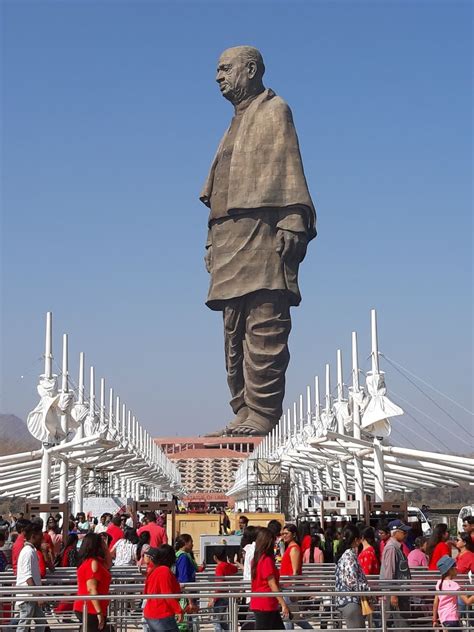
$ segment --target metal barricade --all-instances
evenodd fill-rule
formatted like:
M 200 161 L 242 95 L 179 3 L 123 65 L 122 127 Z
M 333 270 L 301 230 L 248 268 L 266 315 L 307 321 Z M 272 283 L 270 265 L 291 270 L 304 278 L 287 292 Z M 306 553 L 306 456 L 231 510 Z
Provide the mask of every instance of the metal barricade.
M 366 620 L 364 631 L 401 632 L 432 632 L 432 607 L 435 585 L 440 575 L 428 571 L 414 572 L 411 580 L 402 582 L 384 581 L 375 576 L 368 578 L 370 593 L 353 592 L 349 593 L 336 592 L 334 584 L 334 567 L 327 565 L 321 568 L 304 569 L 303 576 L 281 578 L 282 596 L 298 598 L 298 614 L 293 623 L 296 628 L 305 620 L 313 629 L 324 630 L 346 629 L 355 632 L 355 628 L 347 628 L 335 598 L 343 596 L 371 597 L 373 612 Z M 199 574 L 197 583 L 183 585 L 180 597 L 197 600 L 200 606 L 199 614 L 193 615 L 194 627 L 206 632 L 217 629 L 216 624 L 223 624 L 222 628 L 237 632 L 240 628 L 245 629 L 252 621 L 252 614 L 248 609 L 248 600 L 252 595 L 248 581 L 244 582 L 241 576 L 216 579 L 212 573 Z M 86 603 L 94 598 L 110 600 L 108 620 L 116 632 L 142 632 L 143 620 L 141 602 L 143 598 L 144 578 L 134 567 L 112 568 L 113 582 L 108 596 L 80 597 Z M 59 569 L 46 577 L 45 584 L 39 587 L 17 588 L 12 572 L 0 573 L 0 612 L 5 614 L 4 605 L 14 602 L 19 592 L 26 591 L 33 596 L 28 601 L 55 604 L 62 601 L 73 603 L 77 590 L 75 569 Z M 57 614 L 52 607 L 46 611 L 45 620 L 51 630 L 65 631 L 70 630 L 87 632 L 87 616 L 83 616 L 82 627 L 72 613 Z M 411 605 L 409 610 L 398 611 L 396 618 L 390 606 L 390 596 L 410 597 Z M 229 601 L 226 611 L 219 614 L 219 619 L 208 607 L 208 601 L 218 596 Z M 463 589 L 458 593 L 442 591 L 436 594 L 469 595 L 474 594 L 467 577 L 460 576 L 456 579 Z M 1 632 L 15 632 L 15 624 L 10 624 L 10 613 L 0 621 Z M 147 598 L 160 599 L 178 597 L 174 595 L 147 595 Z M 472 619 L 468 619 L 463 631 L 472 630 Z M 14 612 L 11 616 L 14 622 Z

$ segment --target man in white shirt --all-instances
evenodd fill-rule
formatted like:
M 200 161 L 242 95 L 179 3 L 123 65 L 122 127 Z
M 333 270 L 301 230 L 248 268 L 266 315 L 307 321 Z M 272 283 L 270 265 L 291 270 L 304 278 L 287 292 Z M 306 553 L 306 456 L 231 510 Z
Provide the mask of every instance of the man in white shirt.
M 95 526 L 94 531 L 96 533 L 103 533 L 107 531 L 108 522 L 108 518 L 109 514 L 105 513 L 103 513 L 100 517 L 98 524 Z
M 40 524 L 31 524 L 24 530 L 25 541 L 24 545 L 19 555 L 17 570 L 17 587 L 24 586 L 37 586 L 41 585 L 41 579 L 37 549 L 41 546 L 42 538 L 42 529 Z M 18 591 L 18 599 L 17 604 L 19 611 L 19 616 L 17 632 L 26 632 L 33 620 L 35 623 L 35 632 L 44 632 L 45 624 L 45 616 L 41 607 L 42 603 L 27 600 L 31 593 L 24 593 Z

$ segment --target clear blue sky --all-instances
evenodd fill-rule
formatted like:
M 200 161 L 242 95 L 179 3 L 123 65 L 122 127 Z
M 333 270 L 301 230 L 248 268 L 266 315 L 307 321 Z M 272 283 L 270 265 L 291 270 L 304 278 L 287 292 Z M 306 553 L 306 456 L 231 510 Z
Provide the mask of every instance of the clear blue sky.
M 217 55 L 230 45 L 251 44 L 261 48 L 267 65 L 266 84 L 286 99 L 293 109 L 307 176 L 319 215 L 319 237 L 312 242 L 301 272 L 302 305 L 293 311 L 292 354 L 287 383 L 287 406 L 342 347 L 348 376 L 351 330 L 359 330 L 362 366 L 368 368 L 369 309 L 379 309 L 381 351 L 471 409 L 472 405 L 472 11 L 470 2 L 199 2 L 21 2 L 2 1 L 2 244 L 3 266 L 2 311 L 2 410 L 24 417 L 37 401 L 35 387 L 43 346 L 44 313 L 51 309 L 55 316 L 55 357 L 60 358 L 60 334 L 70 333 L 73 377 L 77 380 L 77 354 L 81 350 L 153 434 L 197 434 L 220 427 L 231 418 L 224 367 L 221 317 L 204 306 L 208 281 L 203 262 L 207 212 L 197 197 L 217 144 L 233 112 L 220 95 L 214 80 Z M 455 433 L 440 433 L 453 450 L 465 445 L 466 437 L 454 421 L 432 407 L 386 363 L 388 387 Z M 418 439 L 398 425 L 398 439 L 432 448 L 421 425 Z M 473 419 L 452 406 L 447 409 L 466 430 Z M 411 409 L 414 418 L 401 418 L 406 427 L 432 423 Z

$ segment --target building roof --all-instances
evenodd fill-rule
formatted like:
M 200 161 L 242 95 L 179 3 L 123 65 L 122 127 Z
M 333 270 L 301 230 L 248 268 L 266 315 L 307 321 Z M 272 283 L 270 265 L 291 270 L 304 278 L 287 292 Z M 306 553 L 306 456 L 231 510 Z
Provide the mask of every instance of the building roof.
M 194 436 L 196 437 L 176 437 L 173 436 L 169 437 L 163 437 L 155 438 L 154 441 L 159 445 L 168 443 L 177 445 L 181 444 L 192 443 L 206 445 L 220 445 L 221 443 L 250 444 L 258 445 L 262 441 L 262 437 L 240 437 L 238 436 L 234 437 L 230 436 L 214 437 Z
M 166 454 L 170 460 L 192 459 L 237 459 L 244 459 L 248 457 L 248 454 L 237 451 L 224 448 L 205 448 L 203 449 L 186 449 L 179 452 Z

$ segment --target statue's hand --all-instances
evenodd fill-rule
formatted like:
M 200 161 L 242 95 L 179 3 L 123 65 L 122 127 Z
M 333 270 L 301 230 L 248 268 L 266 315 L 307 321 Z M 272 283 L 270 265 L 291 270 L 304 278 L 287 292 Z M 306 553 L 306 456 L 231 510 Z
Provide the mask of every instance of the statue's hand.
M 305 234 L 279 229 L 277 232 L 277 251 L 280 255 L 283 261 L 299 263 L 304 259 L 307 248 L 307 238 Z
M 204 259 L 207 272 L 210 274 L 212 270 L 212 245 L 209 245 L 207 249 Z

